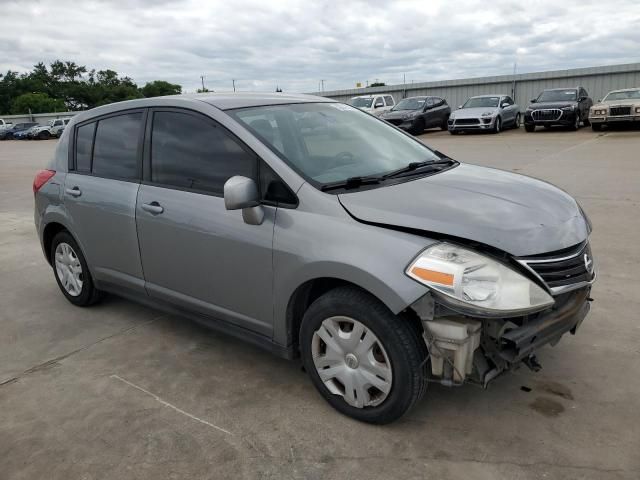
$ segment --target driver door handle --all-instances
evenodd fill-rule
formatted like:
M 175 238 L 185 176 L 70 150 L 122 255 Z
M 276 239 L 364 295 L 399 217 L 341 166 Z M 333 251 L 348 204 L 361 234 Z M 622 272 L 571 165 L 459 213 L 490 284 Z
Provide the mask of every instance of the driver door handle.
M 150 203 L 143 203 L 141 207 L 144 210 L 155 215 L 163 213 L 164 209 L 158 202 L 154 201 Z
M 70 195 L 74 197 L 78 197 L 81 196 L 82 193 L 79 187 L 77 186 L 72 187 L 74 188 L 66 188 L 65 191 L 68 195 Z

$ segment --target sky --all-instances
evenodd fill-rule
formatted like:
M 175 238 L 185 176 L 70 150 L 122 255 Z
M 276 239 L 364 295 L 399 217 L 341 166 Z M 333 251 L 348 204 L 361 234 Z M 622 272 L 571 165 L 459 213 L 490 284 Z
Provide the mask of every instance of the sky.
M 518 73 L 623 63 L 640 62 L 640 0 L 580 1 L 552 0 L 385 1 L 245 0 L 0 0 L 0 71 L 28 72 L 35 63 L 66 59 L 97 70 L 110 68 L 142 85 L 156 78 L 180 84 L 187 93 L 201 86 L 201 75 L 207 88 L 217 91 L 231 91 L 233 78 L 239 91 L 274 91 L 277 86 L 288 92 L 316 92 L 324 79 L 324 91 L 355 88 L 357 82 L 409 83 L 512 73 L 516 62 Z

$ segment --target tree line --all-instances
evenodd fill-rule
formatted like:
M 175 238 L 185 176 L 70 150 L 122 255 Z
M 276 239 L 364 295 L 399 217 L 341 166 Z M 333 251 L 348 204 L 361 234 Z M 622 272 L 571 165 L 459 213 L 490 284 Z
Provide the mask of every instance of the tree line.
M 56 60 L 48 66 L 41 62 L 35 65 L 30 72 L 20 74 L 10 70 L 0 76 L 0 114 L 9 114 L 44 113 L 83 110 L 114 102 L 139 98 L 178 94 L 182 91 L 182 86 L 159 80 L 149 82 L 139 88 L 130 77 L 120 75 L 114 70 L 88 70 L 86 66 L 78 65 L 74 62 Z

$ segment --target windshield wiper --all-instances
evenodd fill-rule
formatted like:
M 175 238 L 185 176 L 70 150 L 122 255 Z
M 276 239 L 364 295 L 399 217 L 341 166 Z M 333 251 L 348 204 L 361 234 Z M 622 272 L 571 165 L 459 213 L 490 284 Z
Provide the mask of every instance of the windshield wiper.
M 385 178 L 392 178 L 402 176 L 407 173 L 412 172 L 418 173 L 422 173 L 426 167 L 431 167 L 445 165 L 449 165 L 456 162 L 452 159 L 444 156 L 439 160 L 429 161 L 416 162 L 412 162 L 407 165 L 406 166 L 390 172 L 382 176 Z
M 343 189 L 348 189 L 357 188 L 363 185 L 378 184 L 385 180 L 385 177 L 375 176 L 353 176 L 355 177 L 350 177 L 345 180 L 343 180 L 325 184 L 321 188 L 322 191 L 326 191 L 331 190 L 345 188 Z

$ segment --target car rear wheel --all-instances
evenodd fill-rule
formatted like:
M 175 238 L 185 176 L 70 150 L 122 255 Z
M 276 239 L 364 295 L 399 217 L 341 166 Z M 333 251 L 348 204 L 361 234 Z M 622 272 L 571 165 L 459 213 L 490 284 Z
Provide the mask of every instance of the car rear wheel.
M 449 115 L 446 115 L 444 118 L 440 128 L 445 131 L 448 130 L 448 125 Z
M 378 424 L 389 423 L 399 418 L 415 405 L 423 396 L 427 385 L 427 350 L 419 331 L 408 318 L 395 315 L 374 297 L 356 288 L 342 287 L 330 291 L 319 298 L 312 304 L 304 315 L 300 332 L 300 347 L 303 364 L 317 390 L 339 412 L 361 421 Z
M 50 138 L 50 133 L 47 131 L 43 131 L 38 133 L 38 138 L 42 140 L 46 140 Z
M 583 123 L 585 127 L 587 127 L 591 125 L 591 124 L 590 120 L 586 118 L 586 119 L 583 120 Z
M 602 124 L 598 123 L 592 123 L 591 126 L 592 130 L 595 131 L 601 131 L 602 127 Z
M 80 306 L 88 306 L 97 302 L 101 297 L 101 292 L 95 288 L 84 256 L 78 244 L 68 232 L 62 231 L 57 234 L 54 238 L 51 247 L 51 259 L 55 277 L 61 291 L 68 300 L 75 305 Z
M 514 129 L 518 129 L 520 126 L 521 121 L 521 117 L 520 113 L 517 113 L 514 122 L 513 127 Z

